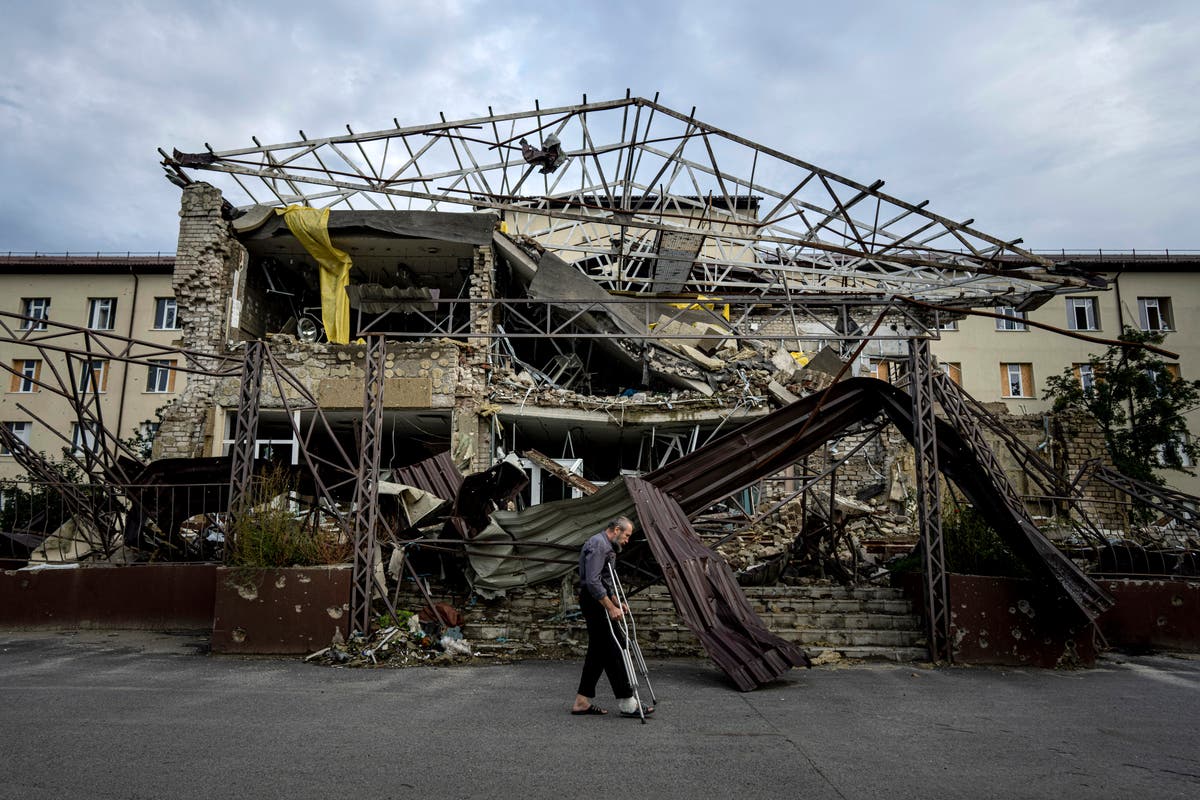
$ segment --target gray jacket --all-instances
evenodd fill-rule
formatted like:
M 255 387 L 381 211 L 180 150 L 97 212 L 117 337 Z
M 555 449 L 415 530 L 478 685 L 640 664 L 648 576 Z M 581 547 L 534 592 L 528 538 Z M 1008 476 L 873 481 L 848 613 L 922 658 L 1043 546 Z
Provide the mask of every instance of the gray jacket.
M 602 531 L 587 540 L 581 550 L 579 562 L 579 571 L 581 590 L 587 592 L 598 601 L 607 596 L 615 598 L 616 594 L 609 572 L 609 565 L 615 565 L 615 552 L 606 534 Z

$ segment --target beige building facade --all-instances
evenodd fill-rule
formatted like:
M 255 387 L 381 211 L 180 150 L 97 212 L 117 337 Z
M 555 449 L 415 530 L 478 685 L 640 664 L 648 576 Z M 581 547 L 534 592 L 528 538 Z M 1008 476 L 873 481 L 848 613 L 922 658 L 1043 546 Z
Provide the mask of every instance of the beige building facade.
M 1108 290 L 1084 291 L 1056 296 L 1037 308 L 1026 312 L 1001 308 L 997 312 L 1079 334 L 1116 340 L 1124 327 L 1164 332 L 1164 347 L 1179 354 L 1177 359 L 1166 359 L 1169 370 L 1188 380 L 1200 379 L 1200 288 L 1197 283 L 1200 255 L 1096 255 L 1067 254 L 1061 257 L 1074 266 L 1103 275 L 1109 282 Z M 970 316 L 947 325 L 932 349 L 941 366 L 973 396 L 1015 415 L 1044 415 L 1052 405 L 1046 398 L 1047 379 L 1068 369 L 1085 386 L 1095 379 L 1087 365 L 1090 355 L 1104 352 L 1105 345 L 1075 338 L 1021 322 Z M 1191 494 L 1200 494 L 1200 478 L 1169 469 L 1161 474 L 1171 485 Z M 1187 426 L 1193 436 L 1200 435 L 1200 411 L 1190 413 Z
M 106 346 L 85 347 L 86 330 L 115 351 L 118 336 L 169 347 L 178 345 L 181 335 L 178 310 L 172 289 L 173 256 L 9 256 L 0 256 L 0 309 L 6 329 L 0 345 L 0 360 L 7 373 L 0 384 L 0 422 L 34 449 L 57 462 L 65 449 L 86 447 L 93 441 L 88 430 L 81 430 L 68 401 L 54 392 L 62 379 L 69 383 L 66 357 L 51 348 L 88 349 L 94 354 L 88 362 L 73 358 L 70 371 L 81 390 L 97 390 L 104 425 L 123 439 L 153 435 L 158 423 L 157 413 L 185 388 L 186 376 L 170 356 L 134 364 L 103 356 Z M 0 479 L 15 479 L 24 472 L 7 451 L 0 453 Z M 44 340 L 51 333 L 59 336 L 40 349 L 14 341 L 27 336 Z

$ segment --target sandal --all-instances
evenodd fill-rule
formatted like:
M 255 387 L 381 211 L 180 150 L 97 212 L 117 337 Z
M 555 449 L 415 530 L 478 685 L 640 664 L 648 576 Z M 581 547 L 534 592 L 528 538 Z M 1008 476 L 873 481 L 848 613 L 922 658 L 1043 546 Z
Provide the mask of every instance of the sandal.
M 636 711 L 628 712 L 622 710 L 619 714 L 623 717 L 632 718 L 640 718 L 650 716 L 654 711 L 654 707 L 643 706 L 640 714 Z
M 570 710 L 571 715 L 607 715 L 607 711 L 593 704 L 582 710 Z

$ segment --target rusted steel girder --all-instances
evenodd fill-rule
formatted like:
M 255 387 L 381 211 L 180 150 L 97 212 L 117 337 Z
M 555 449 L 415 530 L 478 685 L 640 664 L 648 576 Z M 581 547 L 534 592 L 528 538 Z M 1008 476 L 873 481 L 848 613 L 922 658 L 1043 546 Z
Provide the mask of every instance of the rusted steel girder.
M 932 660 L 953 663 L 953 652 L 950 637 L 950 604 L 944 543 L 941 522 L 942 517 L 936 417 L 934 410 L 933 368 L 928 339 L 913 339 L 909 346 L 910 393 L 912 404 L 912 442 L 915 454 L 916 494 L 924 579 L 923 592 L 929 651 Z
M 374 583 L 376 532 L 379 515 L 378 475 L 380 465 L 383 430 L 385 338 L 381 336 L 372 336 L 367 339 L 360 459 L 355 494 L 353 526 L 354 556 L 350 606 L 351 629 L 367 634 L 371 626 L 371 600 Z
M 225 550 L 227 559 L 236 543 L 237 522 L 251 504 L 253 467 L 255 455 L 259 408 L 259 399 L 261 395 L 265 344 L 259 341 L 247 343 L 244 359 L 239 390 L 239 402 L 235 424 L 234 437 L 231 447 L 230 498 Z
M 908 394 L 884 382 L 869 378 L 854 378 L 834 384 L 829 390 L 801 399 L 645 476 L 646 480 L 671 495 L 689 517 L 796 462 L 851 426 L 884 414 L 911 443 L 915 439 L 912 402 Z M 1013 514 L 1002 494 L 953 425 L 936 419 L 937 468 L 954 482 L 1021 560 L 1052 589 L 1068 599 L 1085 619 L 1093 620 L 1111 606 L 1114 600 L 1026 519 Z

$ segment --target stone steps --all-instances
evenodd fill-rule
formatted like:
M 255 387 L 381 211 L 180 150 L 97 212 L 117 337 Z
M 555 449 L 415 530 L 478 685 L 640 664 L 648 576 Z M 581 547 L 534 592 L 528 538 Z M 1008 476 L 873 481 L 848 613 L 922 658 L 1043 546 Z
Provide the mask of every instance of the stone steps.
M 821 663 L 852 659 L 906 662 L 928 658 L 920 617 L 901 591 L 883 587 L 779 586 L 746 588 L 747 598 L 768 629 L 785 640 L 796 642 Z M 489 649 L 534 650 L 549 646 L 580 652 L 587 635 L 577 609 L 569 608 L 564 619 L 557 592 L 525 592 L 499 602 L 478 602 L 464 611 L 468 619 L 463 631 L 465 638 Z M 629 602 L 637 624 L 639 642 L 647 656 L 702 653 L 697 639 L 678 617 L 666 588 L 658 586 L 635 595 Z M 417 608 L 424 601 L 401 595 L 401 607 Z

